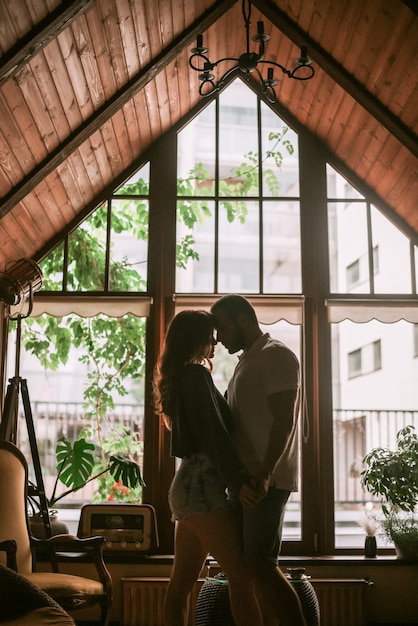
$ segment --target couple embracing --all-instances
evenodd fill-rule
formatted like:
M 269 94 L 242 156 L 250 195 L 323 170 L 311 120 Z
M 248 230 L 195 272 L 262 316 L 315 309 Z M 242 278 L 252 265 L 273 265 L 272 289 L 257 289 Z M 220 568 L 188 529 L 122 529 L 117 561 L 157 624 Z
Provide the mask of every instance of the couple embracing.
M 306 626 L 298 596 L 277 565 L 285 506 L 291 492 L 297 490 L 298 451 L 296 430 L 299 407 L 299 366 L 297 358 L 290 349 L 261 330 L 253 307 L 245 297 L 230 294 L 217 300 L 209 313 L 202 311 L 184 311 L 175 316 L 168 329 L 154 376 L 154 397 L 156 412 L 162 416 L 171 433 L 171 455 L 182 460 L 169 490 L 169 504 L 176 524 L 174 562 L 165 600 L 164 626 L 187 626 L 189 595 L 209 554 L 215 558 L 228 578 L 231 610 L 236 626 Z M 215 346 L 219 340 L 231 354 L 241 352 L 225 398 L 214 385 L 211 372 Z

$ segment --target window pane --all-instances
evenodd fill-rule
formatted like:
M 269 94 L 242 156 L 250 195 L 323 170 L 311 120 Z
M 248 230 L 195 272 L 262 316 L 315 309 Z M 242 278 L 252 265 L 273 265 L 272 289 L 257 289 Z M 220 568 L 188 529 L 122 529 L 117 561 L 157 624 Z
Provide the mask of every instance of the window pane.
M 410 251 L 408 238 L 403 235 L 396 226 L 390 223 L 388 219 L 379 212 L 376 208 L 372 207 L 371 215 L 372 217 L 372 225 L 373 247 L 378 246 L 379 252 L 379 264 L 375 271 L 374 285 L 376 293 L 411 293 Z
M 275 202 L 264 201 L 263 206 L 263 269 L 264 293 L 301 293 L 301 253 L 300 230 L 300 214 L 298 202 Z
M 361 484 L 362 461 L 367 452 L 377 446 L 393 446 L 397 431 L 409 423 L 418 427 L 418 387 L 416 383 L 418 376 L 418 361 L 415 357 L 413 342 L 414 324 L 402 321 L 392 324 L 382 323 L 375 320 L 360 324 L 346 320 L 338 324 L 332 324 L 332 347 L 334 446 L 334 466 L 336 537 L 336 547 L 364 547 L 364 533 L 359 524 L 364 514 L 365 507 L 373 507 L 379 513 L 379 500 L 363 490 Z M 381 545 L 385 545 L 382 538 L 377 538 Z
M 143 292 L 147 290 L 147 282 L 148 232 L 149 204 L 148 200 L 149 192 L 150 163 L 148 162 L 116 191 L 116 195 L 126 197 L 119 200 L 112 199 L 110 247 L 109 289 L 115 291 L 126 291 Z
M 348 378 L 352 378 L 361 374 L 362 370 L 362 353 L 360 349 L 358 349 L 353 351 L 348 354 Z
M 381 360 L 381 341 L 379 340 L 373 343 L 372 363 L 373 371 L 380 369 L 381 369 L 382 365 Z
M 418 291 L 418 247 L 416 246 L 414 246 L 414 250 L 415 270 L 415 286 L 414 293 L 417 293 Z
M 365 203 L 352 202 L 342 203 L 329 202 L 328 207 L 328 226 L 330 270 L 330 290 L 334 293 L 370 293 L 368 245 L 367 220 L 367 208 Z
M 414 351 L 413 355 L 416 357 L 418 357 L 418 324 L 415 323 L 413 326 L 413 341 Z
M 265 103 L 261 103 L 262 138 L 263 196 L 288 196 L 299 197 L 299 172 L 298 139 L 297 134 L 284 123 Z M 267 157 L 267 153 L 273 153 L 273 155 Z
M 210 169 L 209 179 L 196 183 L 194 173 L 191 181 L 183 180 L 178 181 L 179 196 L 190 196 L 185 202 L 178 202 L 177 251 L 179 256 L 176 277 L 176 292 L 205 292 L 213 290 L 220 292 L 267 293 L 301 293 L 300 220 L 298 201 L 278 203 L 265 200 L 263 205 L 259 186 L 259 147 L 261 142 L 264 184 L 264 192 L 269 198 L 295 195 L 299 193 L 298 170 L 298 137 L 279 117 L 261 101 L 259 108 L 257 96 L 238 78 L 219 95 L 219 183 L 212 186 L 215 169 L 215 139 L 216 109 L 207 107 L 179 133 L 179 173 L 185 177 L 191 168 L 185 164 L 189 158 L 194 165 L 199 160 L 190 153 L 198 151 L 201 135 L 207 133 L 210 148 L 200 152 L 202 168 L 199 175 Z M 219 190 L 219 204 L 211 206 L 201 197 Z M 213 210 L 216 205 L 219 211 L 218 232 L 214 231 Z M 237 201 L 237 197 L 254 196 L 254 204 Z M 262 234 L 259 213 L 262 207 L 263 215 Z M 231 197 L 231 202 L 221 200 L 226 196 Z M 263 135 L 258 139 L 259 128 Z M 264 249 L 260 254 L 261 241 Z
M 100 436 L 116 453 L 127 454 L 126 440 L 118 429 L 124 428 L 132 444 L 129 453 L 143 468 L 144 412 L 145 319 L 128 315 L 115 319 L 103 315 L 88 319 L 73 315 L 55 319 L 62 332 L 62 337 L 77 337 L 81 344 L 76 348 L 74 338 L 65 364 L 57 359 L 55 370 L 45 366 L 31 353 L 23 349 L 26 341 L 33 335 L 40 344 L 36 349 L 34 339 L 32 345 L 36 353 L 40 353 L 45 336 L 51 340 L 54 318 L 45 315 L 23 321 L 22 332 L 21 377 L 28 380 L 28 388 L 47 498 L 51 497 L 56 476 L 56 463 L 55 449 L 58 438 L 64 436 L 72 443 L 81 435 L 83 429 L 91 429 L 92 435 L 84 435 L 88 441 L 98 444 Z M 78 522 L 78 510 L 83 503 L 91 502 L 98 485 L 96 480 L 59 500 L 57 507 L 72 510 L 70 521 Z M 31 480 L 35 480 L 23 408 L 19 405 L 18 443 L 29 462 Z M 48 347 L 48 356 L 60 350 L 59 332 L 56 333 L 57 341 Z M 13 328 L 9 338 L 9 349 L 14 358 L 15 344 L 15 333 Z M 141 498 L 141 492 L 135 489 L 135 494 L 131 491 L 127 497 Z M 67 488 L 59 482 L 57 494 L 63 493 Z M 10 377 L 13 359 L 8 360 Z M 105 406 L 107 410 L 101 416 L 101 406 Z M 65 514 L 60 515 L 60 519 L 67 521 Z M 98 424 L 100 420 L 101 433 L 97 431 Z M 107 353 L 107 362 L 103 357 Z
M 63 289 L 64 251 L 64 244 L 62 243 L 53 249 L 53 250 L 39 265 L 44 275 L 43 285 L 42 289 L 45 291 L 60 291 Z
M 149 195 L 149 189 L 150 164 L 148 162 L 127 180 L 119 189 L 115 190 L 115 195 L 120 195 L 118 194 L 126 195 L 127 193 L 141 195 Z
M 177 232 L 176 236 L 177 254 L 176 281 L 176 293 L 214 293 L 214 233 L 215 226 L 214 213 L 214 202 L 201 203 L 196 201 L 190 202 L 185 200 L 177 202 Z M 195 222 L 193 216 L 200 217 Z
M 360 280 L 360 262 L 358 258 L 357 260 L 350 264 L 346 269 L 347 285 L 348 289 L 350 289 L 356 285 Z
M 231 202 L 225 207 L 221 207 L 219 218 L 219 267 L 218 288 L 220 293 L 235 292 L 239 293 L 258 292 L 260 288 L 259 279 L 259 210 L 258 203 L 243 203 Z M 230 221 L 232 215 L 242 215 L 243 221 L 236 217 Z
M 236 167 L 244 162 L 248 164 L 248 168 L 254 174 L 254 187 L 251 191 L 251 195 L 258 194 L 258 164 L 251 161 L 248 157 L 249 153 L 258 156 L 257 97 L 248 87 L 237 79 L 233 84 L 233 88 L 226 89 L 219 97 L 219 172 L 220 178 L 231 182 L 241 180 L 240 176 L 231 173 L 231 168 Z M 220 195 L 231 195 L 231 191 L 220 184 Z
M 149 204 L 147 199 L 126 199 L 112 200 L 112 210 L 110 244 L 110 268 L 109 289 L 113 291 L 126 291 L 145 292 L 147 287 L 148 227 Z
M 370 205 L 372 255 L 370 249 L 367 222 L 367 204 L 359 201 L 362 197 L 350 184 L 331 167 L 327 164 L 327 194 L 329 199 L 336 199 L 328 203 L 328 219 L 330 274 L 330 288 L 332 293 L 371 293 L 382 294 L 411 293 L 417 285 L 412 285 L 410 247 L 410 240 L 378 210 Z M 374 281 L 370 284 L 370 272 Z M 345 202 L 338 202 L 342 198 Z
M 101 291 L 105 289 L 106 258 L 107 224 L 107 205 L 102 205 L 75 230 L 69 237 L 68 270 L 67 287 L 68 291 Z
M 178 133 L 177 171 L 178 175 L 178 195 L 197 195 L 201 193 L 213 195 L 214 189 L 212 184 L 215 174 L 216 147 L 215 138 L 215 102 L 212 102 L 198 115 Z M 203 189 L 195 172 L 197 166 L 203 166 L 203 171 L 208 173 L 203 177 L 211 182 L 204 183 Z
M 326 167 L 327 177 L 327 195 L 329 199 L 364 199 L 364 197 L 342 176 L 331 166 L 328 163 Z

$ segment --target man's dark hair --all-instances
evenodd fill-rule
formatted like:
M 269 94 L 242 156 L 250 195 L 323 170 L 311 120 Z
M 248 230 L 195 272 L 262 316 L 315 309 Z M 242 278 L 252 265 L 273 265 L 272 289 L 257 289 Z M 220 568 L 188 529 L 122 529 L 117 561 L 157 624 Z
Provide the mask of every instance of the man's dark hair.
M 224 296 L 223 296 L 214 303 L 211 308 L 211 313 L 215 314 L 217 310 L 223 310 L 229 317 L 231 319 L 235 321 L 239 315 L 244 315 L 253 321 L 257 323 L 257 319 L 255 311 L 253 307 L 249 301 L 241 295 L 233 294 L 229 294 Z

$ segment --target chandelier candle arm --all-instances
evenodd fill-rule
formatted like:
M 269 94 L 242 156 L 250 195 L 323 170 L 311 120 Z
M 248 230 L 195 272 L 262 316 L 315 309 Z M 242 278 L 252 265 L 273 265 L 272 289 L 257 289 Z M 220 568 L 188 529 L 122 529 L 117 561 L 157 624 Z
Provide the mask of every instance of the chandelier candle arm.
M 257 21 L 257 32 L 251 39 L 258 44 L 258 52 L 250 52 L 251 0 L 242 0 L 242 10 L 246 34 L 246 51 L 238 57 L 225 57 L 214 62 L 213 63 L 207 55 L 209 51 L 203 44 L 203 34 L 198 34 L 196 40 L 196 47 L 192 48 L 189 64 L 192 69 L 199 72 L 198 77 L 201 82 L 199 89 L 199 94 L 204 97 L 220 90 L 229 76 L 238 69 L 248 77 L 255 71 L 260 80 L 263 94 L 269 102 L 274 103 L 277 99 L 275 88 L 279 83 L 274 77 L 274 67 L 278 68 L 290 78 L 297 80 L 310 80 L 314 75 L 315 71 L 311 60 L 308 56 L 306 46 L 302 45 L 300 56 L 295 59 L 295 66 L 291 71 L 274 60 L 264 60 L 265 44 L 271 37 L 264 32 L 264 21 Z M 236 64 L 229 69 L 216 81 L 212 72 L 220 63 L 232 61 Z M 259 64 L 268 65 L 266 80 L 262 75 Z

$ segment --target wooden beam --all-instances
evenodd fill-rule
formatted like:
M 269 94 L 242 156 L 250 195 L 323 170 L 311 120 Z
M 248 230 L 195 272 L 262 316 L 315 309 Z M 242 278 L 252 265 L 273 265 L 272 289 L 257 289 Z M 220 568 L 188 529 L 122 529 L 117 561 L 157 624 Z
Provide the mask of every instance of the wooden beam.
M 236 0 L 219 0 L 178 37 L 140 72 L 134 77 L 75 131 L 71 134 L 37 166 L 3 197 L 0 206 L 0 219 L 5 215 L 55 169 L 64 162 L 67 157 L 77 149 L 95 132 L 128 102 L 171 62 L 187 47 L 192 43 L 198 33 L 202 32 L 208 28 L 236 2 Z
M 312 39 L 280 9 L 269 0 L 253 0 L 253 5 L 257 7 L 265 16 L 270 21 L 291 40 L 299 46 L 306 45 L 310 56 L 320 67 L 362 106 L 403 145 L 415 156 L 418 157 L 418 136 L 372 94 L 341 65 L 316 42 Z M 411 62 L 416 61 L 411 58 Z
M 402 0 L 403 3 L 410 8 L 417 16 L 418 14 L 418 4 L 417 0 Z
M 73 0 L 70 2 L 64 2 L 60 5 L 30 31 L 24 38 L 20 40 L 0 58 L 0 87 L 8 80 L 21 70 L 28 61 L 38 53 L 85 11 L 96 0 Z

